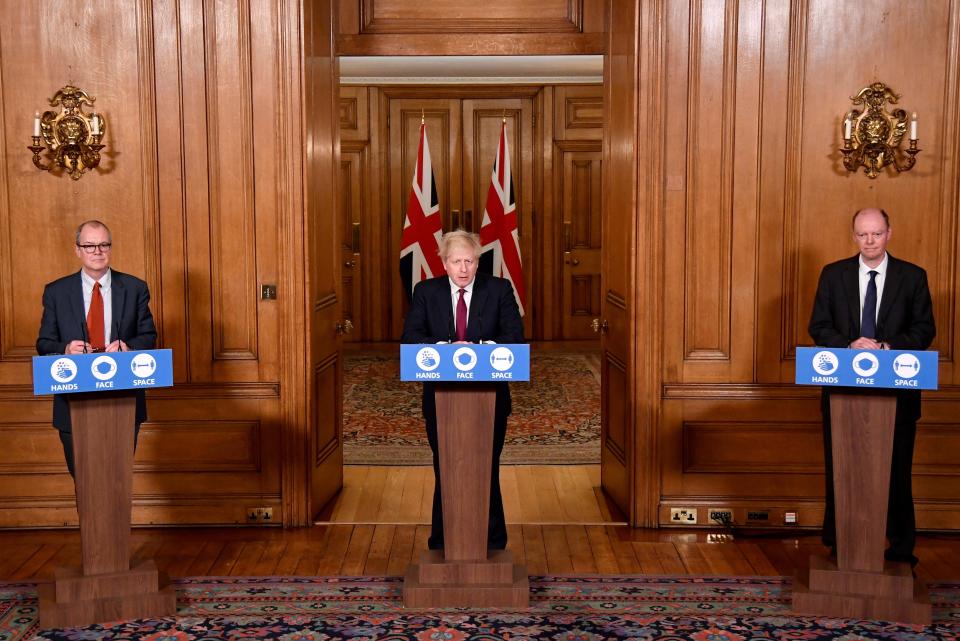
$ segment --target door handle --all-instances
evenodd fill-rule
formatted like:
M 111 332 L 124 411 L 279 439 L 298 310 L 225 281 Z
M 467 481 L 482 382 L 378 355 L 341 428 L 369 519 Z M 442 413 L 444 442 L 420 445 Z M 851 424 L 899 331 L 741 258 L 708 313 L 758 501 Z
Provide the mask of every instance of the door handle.
M 602 320 L 598 318 L 594 318 L 591 322 L 591 328 L 594 332 L 604 334 L 608 333 L 609 329 L 609 325 L 607 320 Z
M 353 323 L 350 319 L 346 319 L 342 322 L 337 322 L 335 327 L 337 335 L 342 335 L 351 333 L 354 327 Z

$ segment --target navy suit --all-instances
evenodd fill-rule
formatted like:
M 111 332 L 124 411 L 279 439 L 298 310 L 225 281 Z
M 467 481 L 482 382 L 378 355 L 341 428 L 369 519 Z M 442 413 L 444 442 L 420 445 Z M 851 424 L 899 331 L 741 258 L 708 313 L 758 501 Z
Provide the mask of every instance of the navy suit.
M 500 343 L 524 343 L 523 325 L 511 283 L 507 280 L 480 273 L 476 273 L 469 309 L 466 340 L 470 342 L 489 341 Z M 420 282 L 414 289 L 411 307 L 405 319 L 402 343 L 433 343 L 456 340 L 450 281 L 447 275 Z M 508 540 L 499 481 L 499 459 L 505 441 L 507 418 L 512 410 L 508 383 L 496 383 L 494 435 L 488 539 L 488 547 L 492 549 L 504 549 Z M 431 535 L 428 542 L 429 549 L 443 549 L 443 527 L 434 384 L 424 383 L 422 405 L 428 439 L 432 451 L 435 476 Z
M 81 276 L 79 271 L 45 285 L 43 296 L 43 313 L 36 348 L 39 355 L 63 354 L 67 344 L 74 340 L 89 340 L 86 328 Z M 111 269 L 111 290 L 112 324 L 109 343 L 120 339 L 132 350 L 154 349 L 156 343 L 157 333 L 148 304 L 150 297 L 147 285 L 143 280 Z M 63 443 L 69 471 L 73 474 L 73 462 L 69 395 L 54 395 L 53 424 L 60 432 L 60 438 Z M 147 418 L 145 395 L 143 390 L 137 390 L 136 395 L 136 430 Z
M 913 264 L 888 255 L 888 263 L 877 319 L 876 341 L 889 343 L 891 349 L 924 350 L 930 346 L 936 334 L 930 293 L 925 270 Z M 888 559 L 914 562 L 915 520 L 912 492 L 912 462 L 917 420 L 921 414 L 921 399 L 919 390 L 898 390 L 886 533 L 889 541 Z M 844 348 L 860 336 L 859 259 L 859 255 L 826 265 L 822 270 L 809 326 L 810 335 L 818 346 Z M 829 388 L 824 387 L 821 402 L 824 431 L 826 482 L 823 542 L 833 548 L 836 544 Z

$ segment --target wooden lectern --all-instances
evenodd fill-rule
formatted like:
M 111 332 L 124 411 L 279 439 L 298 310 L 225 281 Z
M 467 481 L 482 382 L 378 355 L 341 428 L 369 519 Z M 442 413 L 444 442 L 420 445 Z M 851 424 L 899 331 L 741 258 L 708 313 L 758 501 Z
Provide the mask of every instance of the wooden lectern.
M 409 566 L 404 583 L 404 605 L 409 608 L 452 607 L 520 608 L 529 606 L 529 583 L 525 566 L 514 564 L 511 552 L 500 550 L 488 552 L 487 545 L 495 399 L 494 384 L 472 383 L 438 383 L 435 388 L 445 550 L 423 552 L 418 563 Z
M 914 580 L 909 564 L 888 562 L 884 560 L 885 535 L 896 401 L 896 395 L 890 390 L 837 389 L 830 394 L 837 546 L 836 561 L 820 555 L 812 555 L 808 581 L 798 578 L 793 595 L 793 610 L 797 612 L 840 617 L 874 619 L 924 624 L 931 623 L 931 606 L 923 584 Z
M 76 494 L 80 526 L 82 568 L 56 568 L 54 584 L 40 586 L 40 625 L 44 628 L 70 627 L 126 619 L 171 616 L 176 613 L 176 598 L 174 590 L 159 573 L 152 560 L 140 562 L 133 568 L 130 563 L 130 540 L 135 418 L 135 391 L 73 394 L 70 401 L 74 448 Z

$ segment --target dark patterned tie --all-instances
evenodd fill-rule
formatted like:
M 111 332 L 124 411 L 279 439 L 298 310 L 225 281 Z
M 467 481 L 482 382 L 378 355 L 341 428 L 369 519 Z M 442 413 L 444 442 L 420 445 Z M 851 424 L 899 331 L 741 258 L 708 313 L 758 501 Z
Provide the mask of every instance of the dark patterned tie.
M 104 312 L 104 304 L 100 289 L 101 287 L 99 282 L 95 282 L 92 292 L 91 300 L 87 318 L 88 333 L 90 345 L 94 349 L 103 349 L 105 345 Z
M 869 273 L 870 279 L 867 286 L 864 300 L 860 333 L 862 337 L 871 338 L 876 338 L 876 317 L 877 295 L 876 277 L 879 272 L 871 270 Z
M 464 296 L 466 289 L 459 289 L 459 295 L 456 310 L 456 337 L 458 341 L 466 341 L 467 312 L 467 308 Z

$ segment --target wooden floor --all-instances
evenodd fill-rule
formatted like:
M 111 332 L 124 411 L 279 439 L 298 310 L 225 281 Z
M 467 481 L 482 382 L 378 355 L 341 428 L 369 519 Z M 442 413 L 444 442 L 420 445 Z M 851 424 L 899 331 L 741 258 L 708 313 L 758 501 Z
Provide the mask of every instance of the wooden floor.
M 613 524 L 626 522 L 625 517 L 606 497 L 600 488 L 600 465 L 502 465 L 500 474 L 504 508 L 508 523 L 539 524 Z M 337 499 L 320 514 L 321 522 L 365 524 L 389 523 L 398 524 L 430 524 L 434 480 L 432 466 L 344 466 L 344 486 Z
M 531 574 L 575 574 L 764 575 L 789 576 L 808 567 L 810 554 L 825 551 L 816 532 L 757 532 L 628 528 L 600 490 L 598 466 L 504 466 L 502 476 L 509 537 L 508 547 Z M 264 527 L 135 529 L 132 536 L 134 558 L 154 558 L 160 569 L 172 576 L 371 575 L 402 575 L 410 562 L 426 549 L 432 479 L 431 468 L 409 467 L 389 468 L 346 466 L 344 491 L 327 509 L 329 522 L 294 530 Z M 55 567 L 80 564 L 80 542 L 77 530 L 0 531 L 0 581 L 50 581 Z M 922 559 L 916 573 L 925 581 L 960 579 L 960 535 L 921 535 L 916 554 Z
M 160 569 L 172 576 L 379 575 L 401 575 L 410 561 L 426 547 L 428 525 L 342 525 L 332 524 L 292 530 L 275 528 L 159 529 L 136 529 L 133 534 L 134 557 L 155 559 Z M 810 553 L 824 551 L 815 534 L 768 537 L 737 537 L 704 531 L 630 529 L 622 525 L 513 525 L 508 526 L 510 548 L 531 574 L 564 573 L 703 575 L 758 575 L 789 576 L 807 567 Z M 80 546 L 78 531 L 0 532 L 0 581 L 48 581 L 56 566 L 79 565 Z M 920 536 L 917 553 L 921 560 L 916 573 L 923 581 L 960 580 L 960 539 L 954 536 Z

